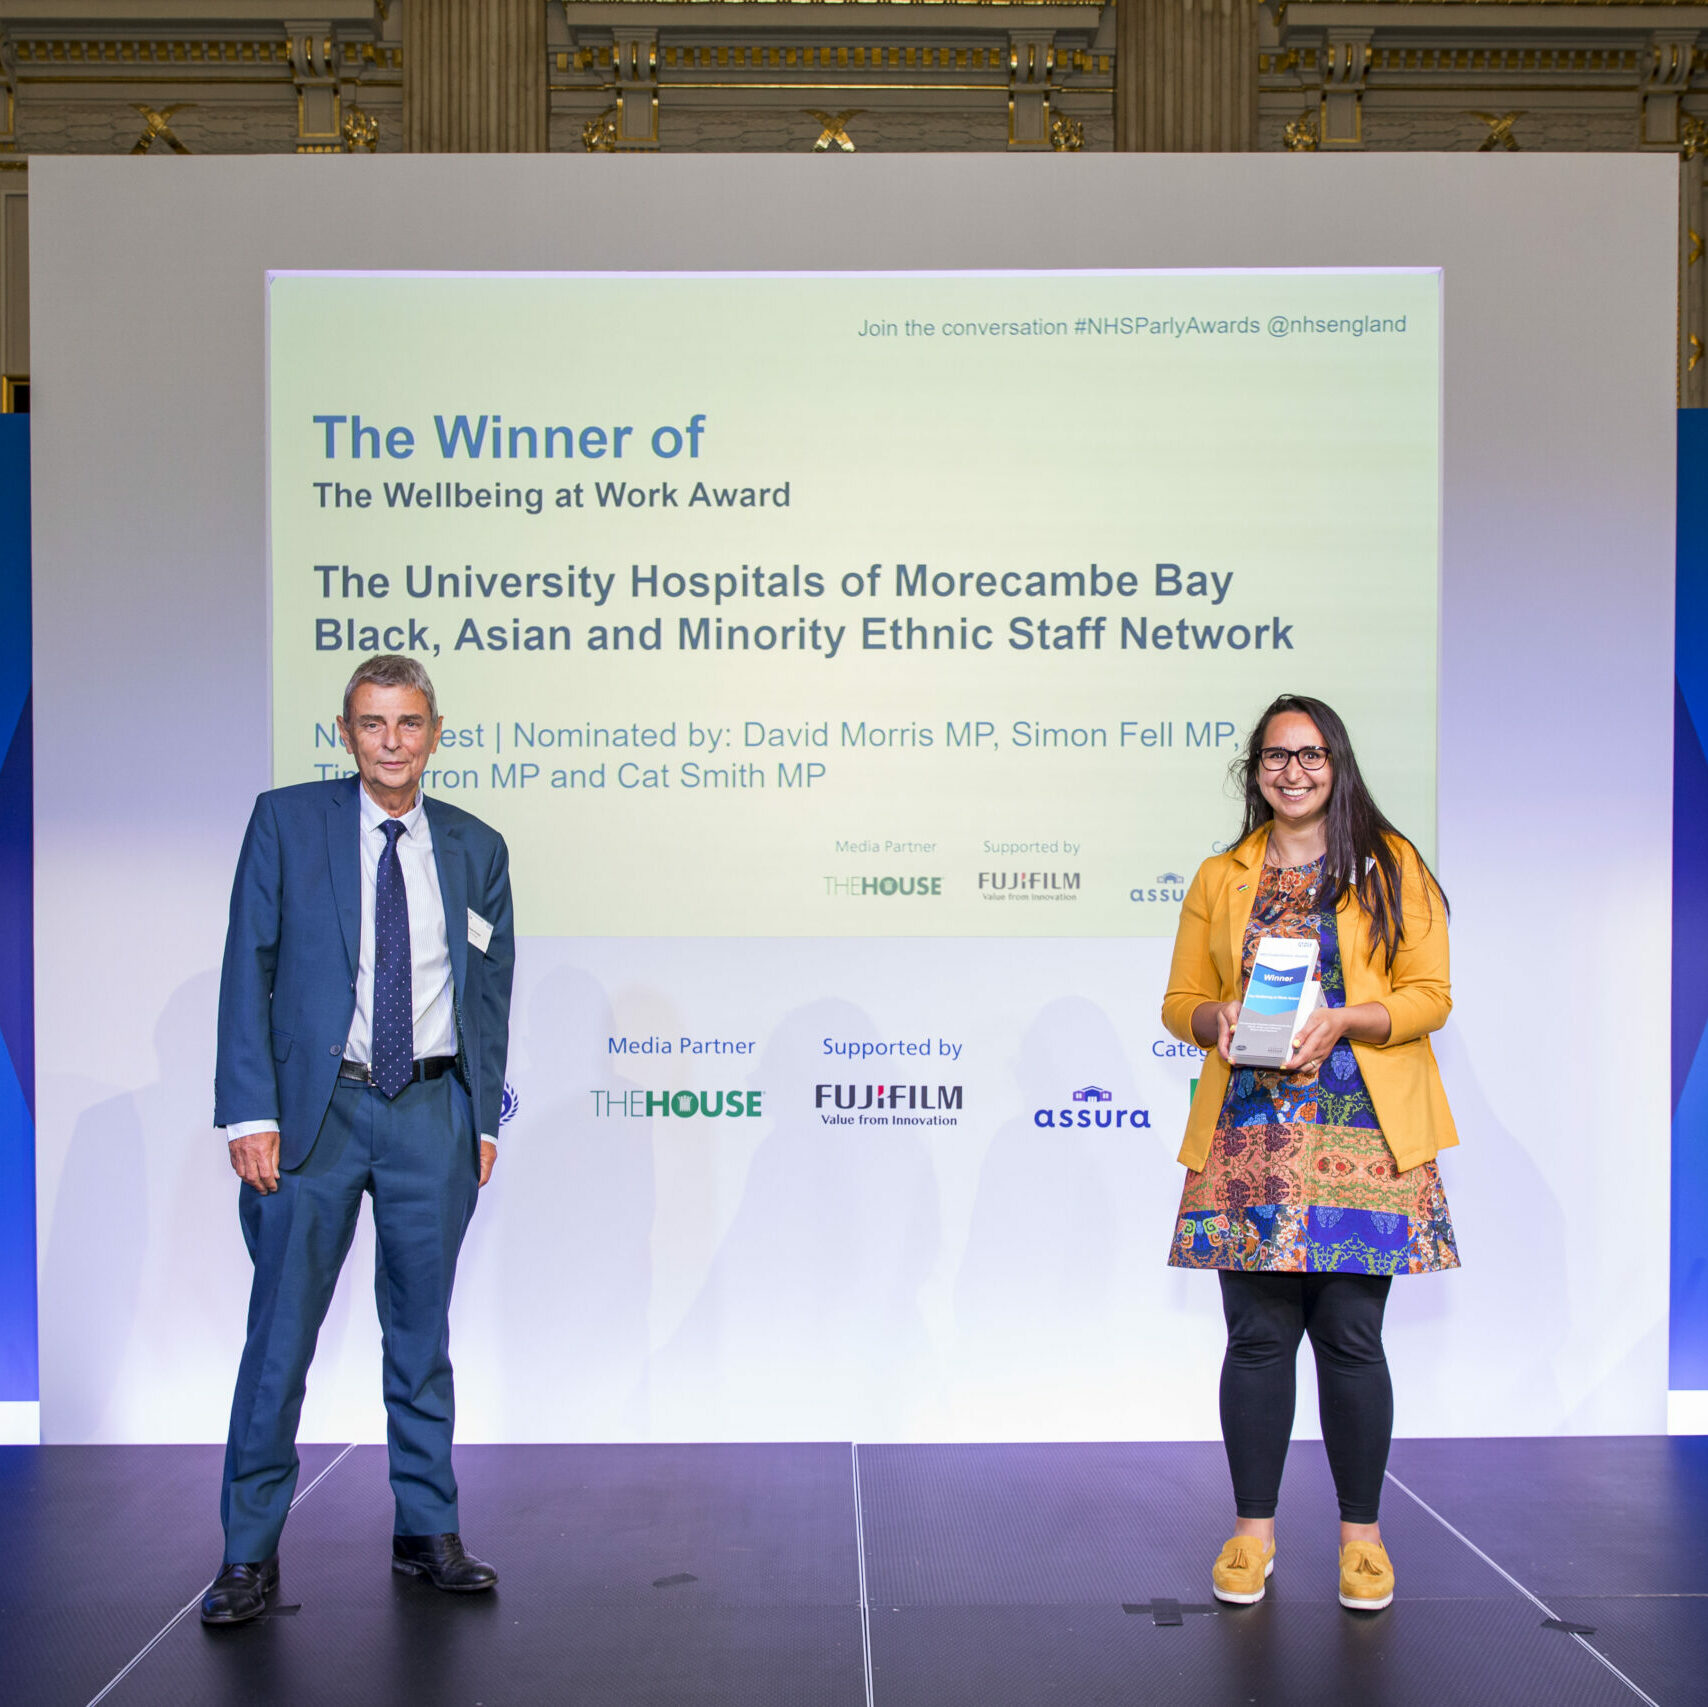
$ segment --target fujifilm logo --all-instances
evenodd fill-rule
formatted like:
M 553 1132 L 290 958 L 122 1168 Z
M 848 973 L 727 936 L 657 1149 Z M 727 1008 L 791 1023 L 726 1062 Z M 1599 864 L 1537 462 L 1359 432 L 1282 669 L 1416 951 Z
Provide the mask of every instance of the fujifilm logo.
M 1080 897 L 1081 873 L 1077 871 L 1014 871 L 981 871 L 978 875 L 978 890 L 982 899 L 995 901 L 1034 900 L 1074 901 Z
M 958 1125 L 963 1103 L 963 1086 L 935 1084 L 818 1084 L 815 1088 L 815 1105 L 823 1124 L 845 1126 L 868 1125 Z

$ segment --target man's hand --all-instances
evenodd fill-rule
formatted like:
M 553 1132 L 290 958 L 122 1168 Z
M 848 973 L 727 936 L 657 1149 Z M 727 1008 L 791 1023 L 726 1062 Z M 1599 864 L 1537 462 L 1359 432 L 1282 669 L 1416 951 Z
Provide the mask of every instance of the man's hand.
M 243 1181 L 264 1194 L 276 1193 L 279 1183 L 279 1156 L 280 1138 L 277 1130 L 256 1133 L 227 1142 L 231 1164 Z
M 497 1147 L 495 1143 L 483 1139 L 480 1144 L 480 1163 L 479 1186 L 484 1187 L 490 1179 L 497 1154 Z

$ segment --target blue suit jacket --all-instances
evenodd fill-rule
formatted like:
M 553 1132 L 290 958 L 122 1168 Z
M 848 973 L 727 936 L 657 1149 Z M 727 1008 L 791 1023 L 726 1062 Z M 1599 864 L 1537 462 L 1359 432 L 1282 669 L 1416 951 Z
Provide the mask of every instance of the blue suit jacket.
M 333 1093 L 354 1013 L 361 902 L 359 782 L 351 778 L 276 789 L 259 795 L 245 837 L 233 886 L 220 990 L 214 1124 L 277 1118 L 281 1136 L 281 1167 L 301 1166 L 315 1142 Z M 479 1134 L 497 1134 L 504 1086 L 515 943 L 506 844 L 493 828 L 456 807 L 428 797 L 425 804 L 443 900 L 463 1066 Z M 493 927 L 485 953 L 468 942 L 467 910 L 472 909 Z

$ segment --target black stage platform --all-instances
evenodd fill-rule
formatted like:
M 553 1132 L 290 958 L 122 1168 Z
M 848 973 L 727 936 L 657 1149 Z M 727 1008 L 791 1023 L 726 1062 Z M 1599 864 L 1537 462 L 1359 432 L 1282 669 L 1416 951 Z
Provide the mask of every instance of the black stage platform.
M 1578 1439 L 1399 1442 L 1382 1518 L 1400 1589 L 1387 1613 L 1349 1614 L 1336 1604 L 1333 1502 L 1320 1445 L 1294 1443 L 1280 1516 L 1278 1564 L 1267 1599 L 1254 1609 L 1211 1609 L 1208 1564 L 1229 1529 L 1226 1471 L 1218 1445 L 462 1447 L 457 1456 L 467 1540 L 503 1573 L 496 1593 L 452 1598 L 388 1570 L 391 1507 L 382 1447 L 304 1447 L 300 1502 L 284 1538 L 281 1591 L 268 1618 L 232 1630 L 205 1631 L 194 1606 L 220 1555 L 215 1509 L 221 1452 L 214 1447 L 0 1449 L 0 1698 L 16 1707 L 372 1703 L 600 1707 L 1015 1707 L 1360 1703 L 1398 1707 L 1624 1707 L 1708 1702 L 1708 1439 Z

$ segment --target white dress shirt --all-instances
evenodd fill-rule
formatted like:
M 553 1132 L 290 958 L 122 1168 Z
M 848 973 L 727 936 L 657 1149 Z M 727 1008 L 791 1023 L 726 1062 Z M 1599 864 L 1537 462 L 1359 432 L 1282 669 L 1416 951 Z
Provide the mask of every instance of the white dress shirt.
M 404 880 L 409 918 L 415 1059 L 457 1055 L 457 1042 L 452 974 L 442 896 L 424 804 L 419 794 L 412 808 L 396 820 L 405 827 L 397 842 L 397 853 Z M 378 864 L 385 848 L 387 813 L 360 787 L 361 925 L 354 1016 L 344 1052 L 345 1060 L 368 1065 L 372 1058 L 372 1016 L 375 975 L 375 922 Z
M 405 886 L 410 932 L 414 1051 L 416 1060 L 458 1054 L 453 979 L 442 897 L 423 798 L 419 794 L 413 807 L 398 819 L 405 827 L 396 845 Z M 373 995 L 375 978 L 375 919 L 378 865 L 387 841 L 383 830 L 390 816 L 371 798 L 365 787 L 359 787 L 361 892 L 360 939 L 354 1012 L 343 1059 L 360 1064 L 371 1064 Z M 277 1120 L 234 1122 L 226 1129 L 229 1140 L 276 1129 Z M 496 1135 L 482 1135 L 486 1142 L 496 1142 Z

